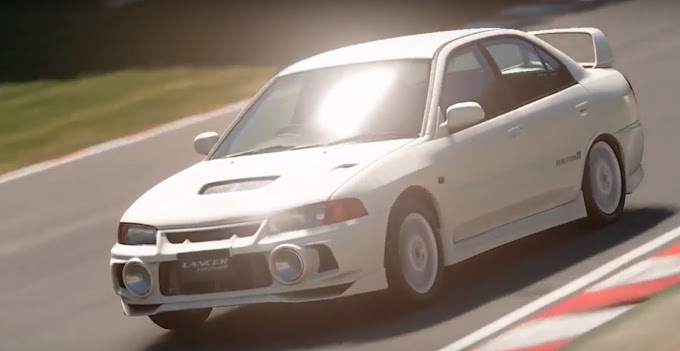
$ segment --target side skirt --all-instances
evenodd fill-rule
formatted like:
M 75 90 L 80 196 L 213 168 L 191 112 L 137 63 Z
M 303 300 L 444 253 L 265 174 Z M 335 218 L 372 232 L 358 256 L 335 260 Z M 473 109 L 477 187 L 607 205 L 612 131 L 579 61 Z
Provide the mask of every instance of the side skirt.
M 454 243 L 452 252 L 446 259 L 446 266 L 460 262 L 484 252 L 536 233 L 573 221 L 583 218 L 587 216 L 583 195 L 582 191 L 575 200 L 560 206 L 514 222 L 462 241 Z

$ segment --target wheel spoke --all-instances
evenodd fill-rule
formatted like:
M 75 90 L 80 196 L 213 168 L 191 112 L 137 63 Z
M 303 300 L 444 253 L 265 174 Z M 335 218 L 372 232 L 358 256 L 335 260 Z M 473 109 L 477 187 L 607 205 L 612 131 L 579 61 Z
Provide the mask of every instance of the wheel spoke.
M 401 265 L 405 280 L 413 290 L 419 293 L 427 293 L 432 287 L 436 280 L 439 267 L 438 262 L 438 254 L 435 234 L 426 218 L 417 213 L 411 213 L 403 221 L 400 232 L 399 248 Z
M 592 148 L 589 159 L 590 180 L 593 199 L 599 210 L 607 214 L 611 214 L 615 212 L 620 202 L 622 194 L 622 178 L 618 160 L 612 148 L 606 142 L 598 142 Z

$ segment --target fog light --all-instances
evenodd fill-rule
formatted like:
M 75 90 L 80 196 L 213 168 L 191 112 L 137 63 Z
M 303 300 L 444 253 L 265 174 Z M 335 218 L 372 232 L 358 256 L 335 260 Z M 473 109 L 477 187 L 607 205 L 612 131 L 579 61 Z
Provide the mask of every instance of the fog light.
M 151 272 L 139 261 L 130 261 L 124 266 L 122 274 L 125 287 L 133 294 L 139 297 L 147 296 L 151 292 L 152 282 Z
M 317 251 L 309 248 L 302 248 L 298 246 L 290 244 L 285 244 L 277 247 L 272 251 L 269 257 L 269 268 L 272 275 L 280 283 L 288 285 L 297 283 L 305 279 L 305 277 L 318 271 L 320 259 Z
M 273 250 L 270 256 L 270 261 L 269 263 L 271 272 L 275 279 L 284 284 L 293 284 L 301 279 L 304 271 L 305 265 L 301 255 L 296 248 L 287 246 L 281 246 Z

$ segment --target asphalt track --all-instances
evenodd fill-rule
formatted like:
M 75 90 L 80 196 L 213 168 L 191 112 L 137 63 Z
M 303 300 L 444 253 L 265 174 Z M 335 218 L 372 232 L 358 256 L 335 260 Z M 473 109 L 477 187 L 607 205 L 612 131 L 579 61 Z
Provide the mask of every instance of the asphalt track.
M 648 175 L 637 193 L 629 198 L 625 218 L 607 229 L 591 230 L 577 222 L 504 246 L 451 268 L 447 273 L 447 295 L 427 309 L 415 311 L 384 304 L 376 295 L 346 301 L 287 306 L 266 305 L 230 309 L 213 313 L 205 331 L 190 338 L 179 338 L 156 327 L 144 318 L 125 318 L 112 290 L 108 269 L 109 250 L 115 239 L 116 223 L 125 208 L 150 186 L 201 158 L 193 154 L 191 139 L 200 131 L 223 128 L 232 116 L 212 120 L 2 184 L 0 184 L 0 278 L 0 350 L 238 350 L 259 349 L 286 350 L 298 349 L 333 350 L 437 350 L 675 227 L 680 226 L 680 120 L 677 116 L 677 95 L 680 72 L 676 65 L 680 56 L 678 5 L 669 0 L 626 1 L 587 12 L 567 15 L 542 23 L 538 27 L 598 26 L 609 36 L 619 66 L 635 85 L 646 134 L 645 166 Z

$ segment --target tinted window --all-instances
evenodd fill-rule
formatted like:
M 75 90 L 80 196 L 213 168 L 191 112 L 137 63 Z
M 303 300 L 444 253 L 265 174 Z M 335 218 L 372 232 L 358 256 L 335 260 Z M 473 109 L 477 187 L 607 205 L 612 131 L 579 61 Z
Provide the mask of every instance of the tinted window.
M 487 119 L 492 118 L 500 114 L 504 106 L 505 100 L 503 96 L 504 90 L 499 87 L 496 79 L 486 63 L 482 54 L 476 46 L 453 52 L 448 60 L 442 88 L 442 94 L 440 100 L 440 106 L 443 112 L 449 107 L 457 103 L 473 101 L 479 103 L 485 111 Z
M 500 71 L 502 79 L 513 97 L 513 106 L 517 107 L 552 94 L 571 84 L 573 80 L 564 66 L 559 63 L 556 59 L 542 50 L 538 50 L 535 46 L 523 40 L 514 38 L 490 40 L 484 43 L 484 47 L 490 55 Z
M 545 72 L 545 68 L 536 51 L 527 43 L 517 40 L 501 40 L 497 41 L 489 42 L 486 47 L 502 74 L 507 75 L 522 72 Z
M 550 54 L 538 47 L 535 47 L 540 57 L 543 61 L 549 73 L 551 73 L 550 78 L 550 83 L 554 89 L 558 90 L 575 82 L 571 74 L 566 67 Z
M 540 57 L 545 64 L 546 68 L 547 68 L 548 72 L 555 72 L 560 70 L 564 68 L 556 59 L 539 48 L 535 47 L 535 48 L 539 54 Z
M 451 57 L 447 65 L 447 73 L 461 72 L 464 71 L 475 71 L 482 70 L 482 66 L 476 52 L 471 48 L 463 51 L 463 52 Z

